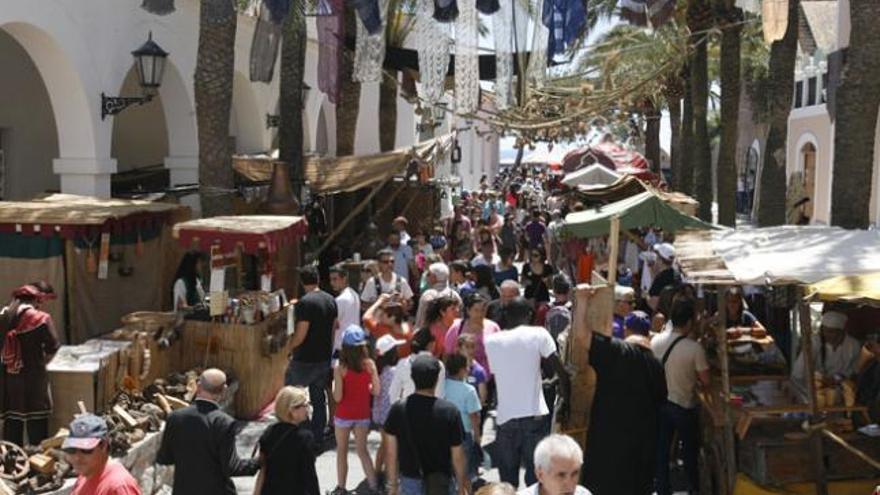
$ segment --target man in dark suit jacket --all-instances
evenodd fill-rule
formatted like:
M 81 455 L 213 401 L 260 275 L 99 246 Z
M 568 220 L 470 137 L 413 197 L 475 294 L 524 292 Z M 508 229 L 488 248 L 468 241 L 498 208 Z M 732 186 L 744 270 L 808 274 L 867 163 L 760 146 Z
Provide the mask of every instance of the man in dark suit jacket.
M 175 465 L 173 492 L 177 495 L 191 495 L 211 494 L 236 495 L 236 490 L 231 476 L 250 476 L 256 473 L 259 467 L 258 461 L 251 459 L 243 460 L 238 457 L 235 447 L 235 420 L 220 409 L 218 402 L 223 396 L 227 386 L 225 373 L 217 369 L 206 369 L 199 378 L 195 401 L 191 406 L 176 411 L 169 415 L 157 459 L 158 464 Z

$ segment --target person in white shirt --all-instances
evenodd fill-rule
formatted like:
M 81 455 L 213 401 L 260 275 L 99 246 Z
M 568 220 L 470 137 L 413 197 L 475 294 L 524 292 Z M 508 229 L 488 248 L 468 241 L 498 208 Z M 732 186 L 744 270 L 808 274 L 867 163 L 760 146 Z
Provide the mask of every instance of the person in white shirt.
M 399 400 L 404 399 L 416 391 L 416 387 L 411 375 L 412 362 L 415 357 L 421 355 L 433 356 L 435 338 L 428 328 L 423 328 L 415 332 L 411 341 L 411 355 L 399 361 L 395 369 L 389 389 L 389 400 L 393 404 Z M 440 374 L 435 389 L 435 396 L 441 399 L 444 395 L 444 384 L 446 377 L 445 368 L 440 361 Z
M 497 459 L 501 480 L 517 487 L 519 480 L 519 469 L 522 464 L 525 469 L 525 481 L 530 486 L 537 481 L 532 457 L 538 441 L 548 433 L 544 418 L 550 411 L 544 399 L 541 374 L 541 361 L 546 358 L 553 364 L 558 377 L 560 405 L 556 413 L 561 417 L 566 417 L 570 385 L 569 375 L 559 358 L 554 340 L 545 328 L 528 325 L 532 319 L 532 307 L 524 298 L 517 297 L 505 305 L 502 311 L 506 330 L 484 337 L 484 343 L 490 366 L 495 377 L 498 397 L 496 423 L 499 458 Z
M 370 278 L 364 281 L 364 286 L 361 295 L 361 300 L 362 306 L 368 307 L 377 300 L 379 295 L 384 293 L 391 294 L 398 294 L 401 303 L 406 311 L 412 302 L 413 292 L 407 280 L 403 277 L 401 277 L 393 271 L 394 261 L 394 252 L 383 248 L 378 254 L 378 259 L 379 275 Z
M 491 267 L 500 262 L 500 257 L 495 252 L 495 243 L 491 240 L 485 240 L 480 247 L 480 254 L 476 255 L 471 261 L 471 266 L 474 267 L 482 265 Z
M 388 236 L 388 245 L 386 249 L 391 250 L 394 262 L 393 266 L 394 272 L 405 280 L 409 280 L 410 273 L 417 273 L 417 268 L 415 262 L 415 256 L 412 247 L 402 241 L 399 233 L 392 231 Z
M 703 346 L 688 337 L 695 323 L 695 304 L 693 299 L 679 296 L 674 301 L 671 312 L 672 331 L 656 335 L 651 341 L 651 349 L 664 368 L 668 394 L 666 404 L 660 405 L 657 459 L 656 488 L 659 495 L 670 495 L 669 468 L 669 454 L 675 432 L 683 445 L 683 459 L 691 490 L 697 490 L 699 486 L 698 454 L 699 450 L 699 406 L 697 394 L 698 384 L 704 388 L 709 386 L 709 368 Z
M 360 298 L 355 290 L 350 287 L 348 281 L 348 272 L 342 265 L 335 265 L 329 269 L 331 286 L 337 294 L 335 298 L 338 312 L 337 319 L 337 324 L 334 330 L 334 341 L 333 348 L 334 352 L 341 350 L 343 329 L 347 328 L 352 325 L 360 326 L 361 321 L 360 310 Z
M 175 312 L 190 309 L 204 303 L 205 293 L 202 283 L 200 274 L 203 272 L 206 258 L 204 254 L 196 251 L 190 251 L 185 254 L 178 267 L 173 288 L 173 308 Z
M 592 495 L 588 489 L 578 484 L 581 468 L 583 464 L 583 452 L 579 445 L 572 437 L 562 434 L 552 434 L 541 440 L 535 448 L 533 460 L 538 482 L 518 492 L 517 495 Z
M 842 381 L 855 376 L 861 347 L 858 341 L 846 333 L 845 328 L 848 319 L 845 314 L 835 311 L 828 311 L 823 314 L 821 322 L 820 335 L 813 337 L 812 347 L 815 372 L 820 373 L 824 384 L 836 384 Z M 802 351 L 792 365 L 792 379 L 805 397 L 807 385 L 805 367 L 805 358 Z

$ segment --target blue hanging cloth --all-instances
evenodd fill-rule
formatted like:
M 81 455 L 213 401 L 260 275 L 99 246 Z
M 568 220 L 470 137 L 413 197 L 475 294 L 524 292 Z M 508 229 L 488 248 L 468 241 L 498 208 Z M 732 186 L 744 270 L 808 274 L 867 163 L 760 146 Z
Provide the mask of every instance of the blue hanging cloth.
M 479 12 L 485 15 L 491 15 L 498 11 L 500 8 L 499 0 L 476 0 L 476 7 Z
M 383 27 L 379 4 L 379 0 L 347 0 L 350 5 L 355 9 L 368 34 L 373 35 L 377 34 L 381 31 Z
M 582 34 L 586 26 L 586 11 L 582 0 L 544 0 L 542 16 L 542 22 L 549 30 L 547 54 L 550 61 L 557 55 L 565 52 Z

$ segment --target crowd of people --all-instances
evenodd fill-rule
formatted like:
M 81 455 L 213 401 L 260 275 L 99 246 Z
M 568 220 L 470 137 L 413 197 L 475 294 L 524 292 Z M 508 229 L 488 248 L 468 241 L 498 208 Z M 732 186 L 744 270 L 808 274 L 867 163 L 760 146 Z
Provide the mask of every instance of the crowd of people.
M 628 232 L 618 260 L 609 260 L 604 239 L 573 239 L 560 235 L 566 214 L 584 207 L 549 193 L 545 175 L 502 174 L 491 188 L 486 180 L 478 191 L 456 198 L 453 214 L 434 225 L 411 229 L 406 217 L 395 218 L 373 262 L 366 262 L 358 284 L 350 284 L 353 274 L 342 264 L 330 266 L 323 279 L 316 265 L 300 268 L 301 296 L 296 303 L 289 365 L 273 407 L 277 421 L 262 433 L 255 457 L 242 459 L 235 450 L 235 422 L 217 405 L 226 390 L 226 375 L 212 368 L 202 373 L 193 405 L 169 415 L 157 461 L 175 466 L 174 493 L 236 493 L 231 477 L 257 475 L 255 494 L 319 494 L 316 456 L 336 448 L 336 483 L 328 495 L 345 495 L 351 491 L 347 453 L 352 442 L 370 494 L 407 495 L 506 495 L 671 494 L 670 455 L 680 455 L 686 478 L 683 490 L 699 491 L 699 390 L 709 385 L 709 363 L 701 341 L 712 318 L 695 288 L 682 280 L 675 263 L 675 248 L 658 228 Z M 107 456 L 107 427 L 99 417 L 81 416 L 72 423 L 66 448 L 80 477 L 75 493 L 137 494 L 137 486 Z M 566 434 L 550 434 L 555 423 L 564 432 L 570 415 L 571 371 L 563 364 L 571 332 L 587 337 L 584 349 L 597 376 L 585 450 Z M 829 377 L 853 375 L 858 347 L 841 334 L 846 318 L 830 311 L 822 319 L 822 337 L 815 360 Z M 610 262 L 618 264 L 611 329 L 589 328 L 586 314 L 596 291 L 589 285 L 593 272 L 606 272 Z M 727 293 L 727 327 L 763 328 L 740 291 Z M 24 315 L 49 296 L 46 288 L 17 291 Z M 374 457 L 367 448 L 370 430 L 381 431 L 381 443 Z M 58 343 L 36 331 L 44 352 L 50 354 Z M 175 287 L 176 303 L 189 304 L 188 286 Z M 485 483 L 483 476 L 489 467 L 498 468 L 500 483 Z M 16 362 L 7 347 L 2 357 L 7 369 Z M 35 330 L 43 320 L 28 318 Z M 880 344 L 868 349 L 880 357 Z M 493 443 L 483 440 L 493 430 Z

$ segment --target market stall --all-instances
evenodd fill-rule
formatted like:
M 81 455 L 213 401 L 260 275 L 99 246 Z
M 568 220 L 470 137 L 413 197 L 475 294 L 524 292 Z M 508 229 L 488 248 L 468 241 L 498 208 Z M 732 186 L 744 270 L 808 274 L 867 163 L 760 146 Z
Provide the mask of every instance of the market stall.
M 181 333 L 181 368 L 214 366 L 230 370 L 238 379 L 241 387 L 234 404 L 236 416 L 243 418 L 255 417 L 269 404 L 282 385 L 289 351 L 289 336 L 292 331 L 292 308 L 286 298 L 295 294 L 297 288 L 298 242 L 307 233 L 307 224 L 301 216 L 239 216 L 206 218 L 174 225 L 174 235 L 182 247 L 199 250 L 211 255 L 211 272 L 209 318 L 186 320 Z M 252 285 L 257 279 L 259 285 L 248 287 L 248 280 Z
M 178 249 L 171 240 L 170 227 L 176 221 L 186 220 L 189 216 L 189 209 L 175 204 L 136 200 L 104 199 L 63 194 L 54 194 L 37 199 L 18 202 L 0 202 L 0 297 L 7 298 L 14 288 L 28 282 L 44 280 L 53 286 L 59 297 L 46 305 L 62 342 L 79 343 L 117 328 L 121 317 L 133 311 L 144 310 L 161 311 L 169 306 L 168 288 L 179 258 Z
M 876 252 L 880 234 L 873 231 L 844 230 L 839 228 L 786 226 L 751 230 L 686 232 L 676 238 L 677 259 L 686 282 L 700 284 L 708 295 L 716 287 L 719 299 L 729 286 L 758 285 L 780 293 L 791 292 L 795 325 L 790 329 L 768 328 L 770 334 L 791 333 L 793 337 L 800 337 L 805 383 L 794 383 L 788 366 L 767 371 L 761 352 L 773 341 L 756 342 L 753 334 L 748 342 L 742 342 L 742 332 L 731 332 L 721 324 L 712 330 L 706 341 L 713 371 L 711 387 L 702 394 L 704 443 L 702 463 L 704 488 L 714 493 L 755 493 L 756 486 L 782 486 L 791 490 L 796 483 L 814 482 L 818 493 L 845 493 L 854 485 L 858 491 L 873 488 L 880 464 L 871 460 L 880 458 L 880 442 L 855 428 L 867 421 L 867 407 L 856 403 L 848 380 L 832 383 L 814 380 L 813 335 L 823 308 L 809 304 L 842 289 L 839 278 L 813 289 L 811 298 L 804 298 L 805 286 L 836 276 L 852 277 L 880 270 L 880 257 Z M 725 305 L 719 300 L 719 321 L 724 321 Z

